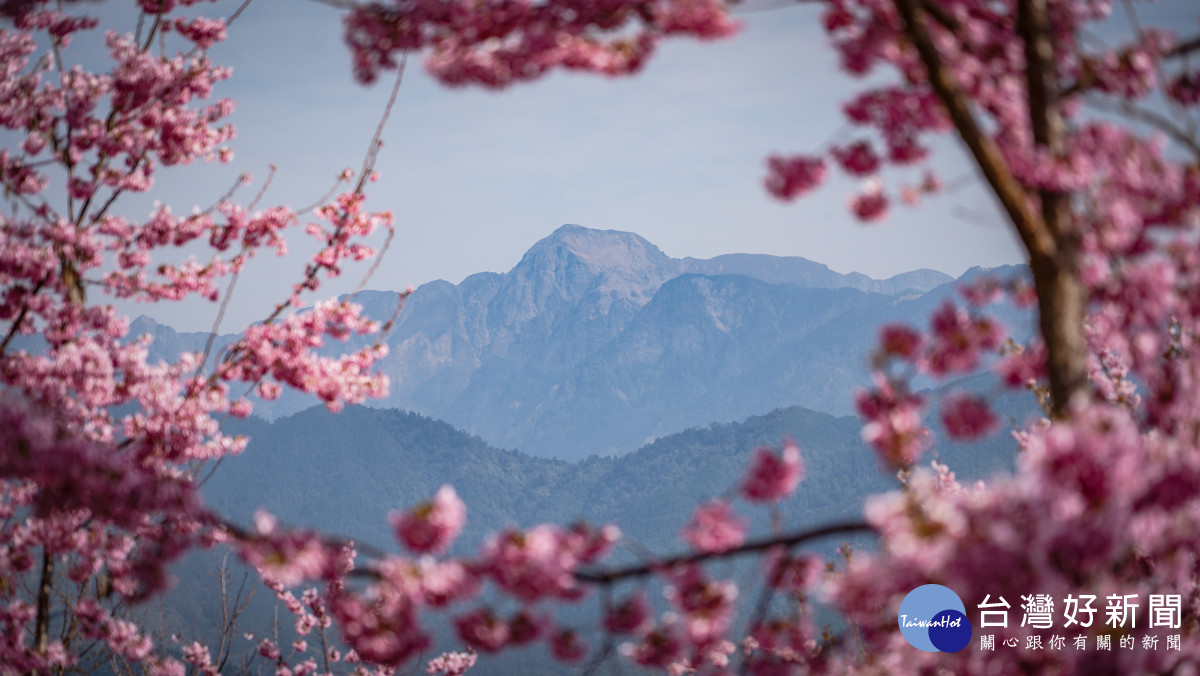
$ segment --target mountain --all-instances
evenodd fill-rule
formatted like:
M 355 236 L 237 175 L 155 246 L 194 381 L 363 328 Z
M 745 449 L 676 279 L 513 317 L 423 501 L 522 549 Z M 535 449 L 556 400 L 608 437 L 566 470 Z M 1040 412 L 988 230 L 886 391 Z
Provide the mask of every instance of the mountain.
M 864 496 L 897 487 L 894 476 L 885 471 L 861 438 L 862 420 L 856 416 L 833 416 L 800 407 L 781 408 L 733 423 L 717 423 L 668 435 L 621 457 L 593 456 L 575 463 L 497 448 L 444 422 L 406 411 L 351 406 L 336 415 L 319 406 L 270 422 L 257 418 L 226 420 L 223 431 L 251 439 L 244 454 L 228 458 L 203 488 L 206 500 L 221 513 L 236 522 L 248 523 L 259 507 L 281 516 L 291 525 L 312 527 L 379 546 L 393 541 L 386 514 L 430 498 L 442 484 L 452 484 L 469 508 L 460 551 L 473 551 L 487 534 L 508 525 L 526 526 L 547 522 L 565 524 L 578 520 L 620 523 L 626 533 L 662 555 L 679 549 L 676 533 L 698 501 L 730 493 L 758 446 L 778 447 L 784 438 L 794 438 L 801 448 L 807 472 L 798 494 L 781 504 L 791 527 L 805 527 L 860 513 Z M 1012 469 L 1016 445 L 1003 430 L 970 444 L 947 442 L 935 424 L 932 430 L 939 458 L 967 481 Z M 1025 391 L 990 391 L 989 399 L 1004 428 L 1016 428 L 1039 413 L 1034 398 Z M 993 388 L 984 376 L 923 393 L 934 405 L 951 388 L 978 391 Z
M 494 445 L 560 459 L 626 453 L 651 440 L 698 425 L 738 420 L 779 407 L 798 405 L 836 415 L 851 413 L 852 393 L 868 381 L 866 358 L 881 322 L 902 321 L 924 325 L 931 310 L 955 292 L 951 277 L 924 269 L 877 281 L 856 273 L 843 275 L 804 258 L 733 254 L 705 260 L 671 258 L 637 234 L 564 225 L 534 245 L 508 273 L 475 273 L 456 285 L 442 280 L 423 285 L 413 293 L 387 341 L 391 352 L 380 368 L 392 379 L 391 395 L 373 405 L 411 410 L 446 421 Z M 154 353 L 168 358 L 182 349 L 203 350 L 206 334 L 178 334 L 141 317 L 134 330 L 155 335 Z M 391 317 L 399 297 L 391 291 L 363 291 L 354 298 L 374 317 Z M 262 402 L 255 410 L 269 417 L 287 415 L 313 404 L 312 398 L 287 394 L 276 402 Z M 1004 310 L 1022 326 L 1024 315 Z
M 799 257 L 782 257 L 759 254 L 727 254 L 708 259 L 687 258 L 683 260 L 685 268 L 688 272 L 707 275 L 723 275 L 732 274 L 749 276 L 774 284 L 789 284 L 817 288 L 851 288 L 866 292 L 896 295 L 908 292 L 918 292 L 927 291 L 954 280 L 944 273 L 923 269 L 900 274 L 884 280 L 876 280 L 859 273 L 842 274 L 834 272 L 824 265 Z
M 808 469 L 804 491 L 784 507 L 804 522 L 855 513 L 865 492 L 886 490 L 892 483 L 860 440 L 861 421 L 851 417 L 836 417 L 793 406 L 737 423 L 717 424 L 665 437 L 623 457 L 594 457 L 575 463 L 498 449 L 443 422 L 409 412 L 353 406 L 335 415 L 318 406 L 270 423 L 257 419 L 227 421 L 225 431 L 250 437 L 246 453 L 226 460 L 203 490 L 207 500 L 225 516 L 246 524 L 260 506 L 285 517 L 290 524 L 318 528 L 379 546 L 393 542 L 386 514 L 429 498 L 442 484 L 452 484 L 468 506 L 468 522 L 462 538 L 463 550 L 474 550 L 486 534 L 508 525 L 527 526 L 542 522 L 567 523 L 580 519 L 619 523 L 637 540 L 666 554 L 680 547 L 675 534 L 698 501 L 725 493 L 737 480 L 757 445 L 777 445 L 788 435 L 802 445 Z
M 736 423 L 716 424 L 667 436 L 622 457 L 592 457 L 577 464 L 498 449 L 443 422 L 405 411 L 349 407 L 337 416 L 317 406 L 270 423 L 256 418 L 226 421 L 226 431 L 251 437 L 245 454 L 227 458 L 202 489 L 211 506 L 235 523 L 250 523 L 255 510 L 264 508 L 289 525 L 309 527 L 355 539 L 362 552 L 398 551 L 387 514 L 427 499 L 443 484 L 452 484 L 467 505 L 467 525 L 454 550 L 466 556 L 476 552 L 487 535 L 507 526 L 527 527 L 540 523 L 617 523 L 632 544 L 617 549 L 613 563 L 631 563 L 649 553 L 663 557 L 684 550 L 678 534 L 699 502 L 717 496 L 731 496 L 756 446 L 778 446 L 784 437 L 794 437 L 802 449 L 806 476 L 794 495 L 780 504 L 782 522 L 789 531 L 860 518 L 865 496 L 896 488 L 897 483 L 860 440 L 861 421 L 851 416 L 837 417 L 797 407 L 780 409 Z M 182 564 L 175 574 L 189 583 L 176 589 L 166 603 L 172 624 L 204 630 L 217 615 L 213 557 L 201 554 Z M 940 456 L 965 482 L 1011 469 L 1016 448 L 1008 434 L 1000 432 L 971 445 L 937 443 Z M 539 645 L 527 650 L 490 658 L 479 667 L 479 674 L 567 674 Z M 1035 406 L 1026 392 L 997 396 L 994 401 L 1001 418 L 1023 421 Z M 266 593 L 244 614 L 239 632 L 272 626 L 273 600 Z M 740 578 L 749 593 L 761 575 L 752 556 L 731 567 L 718 567 L 722 574 Z M 738 513 L 749 521 L 754 536 L 770 532 L 768 509 L 735 502 Z M 560 610 L 569 624 L 592 628 L 597 611 L 593 606 Z M 812 546 L 830 556 L 833 546 L 850 539 L 856 548 L 873 546 L 871 538 L 830 538 Z M 445 627 L 436 629 L 440 650 L 461 645 Z

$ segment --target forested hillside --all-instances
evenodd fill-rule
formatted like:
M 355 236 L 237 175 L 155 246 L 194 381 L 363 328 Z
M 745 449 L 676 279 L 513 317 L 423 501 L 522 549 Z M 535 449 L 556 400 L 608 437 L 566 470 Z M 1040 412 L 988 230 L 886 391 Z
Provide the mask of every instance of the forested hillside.
M 428 498 L 443 484 L 452 484 L 467 505 L 467 524 L 455 550 L 470 555 L 488 534 L 508 525 L 567 523 L 580 519 L 620 523 L 628 543 L 616 560 L 632 562 L 640 551 L 666 555 L 684 550 L 678 534 L 697 501 L 723 494 L 736 485 L 754 448 L 793 437 L 801 446 L 807 474 L 796 495 L 780 504 L 790 528 L 797 529 L 857 517 L 864 497 L 896 486 L 861 440 L 861 421 L 854 417 L 836 417 L 798 407 L 781 409 L 737 423 L 716 424 L 665 437 L 621 458 L 593 456 L 574 463 L 498 449 L 443 422 L 403 411 L 352 407 L 335 416 L 319 406 L 270 423 L 256 418 L 227 423 L 228 430 L 252 438 L 246 454 L 228 459 L 205 486 L 206 499 L 235 522 L 248 523 L 256 509 L 266 509 L 290 525 L 314 527 L 357 540 L 364 550 L 398 551 L 386 515 Z M 210 632 L 217 613 L 216 561 L 202 554 L 182 564 L 177 573 L 190 581 L 175 592 L 166 607 L 172 622 L 199 633 Z M 1014 453 L 1005 433 L 971 445 L 939 443 L 941 458 L 963 477 L 980 477 L 1011 468 Z M 505 654 L 478 667 L 479 674 L 562 673 L 562 666 L 549 660 L 541 647 Z M 245 626 L 270 626 L 274 615 L 274 599 L 261 591 L 244 618 Z M 998 400 L 998 413 L 1020 422 L 1034 412 L 1028 395 L 1010 395 Z M 754 532 L 767 533 L 768 511 L 742 509 Z M 729 573 L 755 578 L 755 569 L 736 565 Z M 827 553 L 841 540 L 832 539 L 817 546 Z M 987 386 L 985 382 L 966 383 L 969 390 Z M 858 546 L 871 546 L 871 541 L 859 538 Z M 454 645 L 452 631 L 442 634 Z

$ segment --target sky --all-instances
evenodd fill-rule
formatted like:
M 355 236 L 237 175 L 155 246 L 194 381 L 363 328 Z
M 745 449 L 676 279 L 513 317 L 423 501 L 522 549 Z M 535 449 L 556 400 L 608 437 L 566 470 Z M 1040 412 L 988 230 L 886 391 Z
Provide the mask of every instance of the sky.
M 862 135 L 843 121 L 840 105 L 864 85 L 842 74 L 817 22 L 816 7 L 800 4 L 757 11 L 751 10 L 736 13 L 744 28 L 735 38 L 703 43 L 685 40 L 667 42 L 639 75 L 618 79 L 582 74 L 557 74 L 499 92 L 441 87 L 423 71 L 420 54 L 412 58 L 383 137 L 386 144 L 375 166 L 381 179 L 370 187 L 369 207 L 395 213 L 396 238 L 368 288 L 399 289 L 441 278 L 455 283 L 478 271 L 509 271 L 529 247 L 564 223 L 639 233 L 670 256 L 703 258 L 739 252 L 806 257 L 842 272 L 856 271 L 878 278 L 927 267 L 957 276 L 972 266 L 994 266 L 1023 260 L 1017 244 L 953 138 L 938 141 L 935 168 L 951 188 L 914 209 L 896 206 L 882 225 L 859 225 L 846 205 L 860 184 L 837 173 L 818 191 L 790 204 L 773 199 L 762 187 L 767 157 L 774 153 L 811 153 Z M 337 9 L 304 0 L 255 0 L 231 28 L 228 40 L 210 51 L 215 62 L 232 66 L 234 75 L 216 93 L 236 99 L 234 161 L 228 165 L 198 165 L 161 172 L 154 192 L 122 206 L 129 215 L 145 215 L 153 200 L 169 204 L 178 214 L 211 204 L 245 171 L 256 181 L 237 198 L 249 203 L 274 164 L 277 169 L 262 204 L 308 205 L 327 192 L 338 172 L 359 165 L 385 105 L 392 80 L 387 74 L 372 88 L 354 83 Z M 222 331 L 233 330 L 262 317 L 287 293 L 312 249 L 297 228 L 287 260 L 261 256 L 241 278 Z M 214 304 L 198 301 L 167 307 L 128 307 L 131 317 L 144 313 L 184 330 L 209 330 L 217 311 Z M 104 26 L 131 32 L 137 18 L 130 2 L 95 5 Z M 366 267 L 358 267 L 322 292 L 348 292 L 360 283 Z M 920 180 L 917 172 L 884 173 L 885 184 L 892 188 Z M 237 4 L 198 5 L 207 15 L 228 14 Z

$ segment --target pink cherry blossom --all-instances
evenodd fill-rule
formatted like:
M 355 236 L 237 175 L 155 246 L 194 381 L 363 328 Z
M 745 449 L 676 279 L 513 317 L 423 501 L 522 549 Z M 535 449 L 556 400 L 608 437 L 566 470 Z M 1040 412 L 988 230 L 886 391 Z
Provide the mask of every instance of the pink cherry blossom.
M 997 323 L 985 317 L 971 315 L 950 303 L 946 303 L 931 317 L 931 328 L 927 356 L 930 371 L 936 375 L 969 372 L 976 368 L 987 351 L 997 350 L 1005 334 Z
M 393 514 L 392 519 L 398 539 L 415 553 L 438 552 L 445 551 L 462 530 L 466 520 L 466 508 L 452 487 L 447 485 L 440 488 L 432 500 L 421 504 L 409 511 L 401 514 Z
M 579 599 L 584 592 L 572 573 L 587 560 L 585 554 L 589 544 L 574 537 L 555 526 L 543 524 L 524 531 L 508 529 L 493 537 L 484 547 L 480 557 L 479 567 L 501 588 L 516 598 L 526 602 L 555 598 L 566 600 Z
M 633 633 L 645 627 L 650 618 L 650 608 L 649 603 L 644 592 L 638 591 L 606 610 L 603 622 L 605 629 L 609 632 L 615 634 L 628 634 Z
M 468 647 L 465 651 L 445 653 L 431 660 L 428 664 L 425 673 L 430 674 L 440 674 L 444 676 L 460 676 L 476 664 L 478 657 L 474 650 Z
M 676 624 L 669 624 L 652 628 L 641 635 L 637 643 L 626 643 L 622 645 L 622 652 L 630 659 L 638 664 L 648 667 L 666 668 L 681 657 L 685 648 L 685 644 L 681 629 Z
M 748 500 L 756 502 L 769 502 L 781 500 L 793 492 L 805 473 L 799 447 L 794 441 L 789 439 L 784 442 L 782 450 L 778 454 L 771 449 L 764 447 L 756 449 L 754 460 L 743 477 L 741 484 L 741 493 Z
M 943 399 L 941 416 L 944 427 L 951 438 L 956 440 L 967 441 L 976 439 L 991 433 L 999 422 L 984 399 L 965 393 L 955 393 Z
M 563 662 L 576 662 L 582 659 L 587 653 L 587 648 L 574 630 L 565 629 L 555 633 L 551 640 L 551 652 L 555 658 Z
M 846 172 L 852 175 L 862 177 L 875 174 L 880 165 L 880 161 L 869 142 L 865 141 L 858 141 L 843 148 L 834 148 L 830 154 L 835 158 Z
M 697 550 L 708 552 L 720 552 L 735 548 L 745 541 L 746 523 L 732 509 L 731 505 L 723 500 L 712 500 L 697 507 L 690 522 L 681 532 L 681 538 Z
M 781 156 L 771 156 L 768 165 L 768 176 L 765 181 L 766 190 L 781 199 L 791 200 L 801 196 L 817 187 L 824 180 L 826 169 L 824 160 L 820 158 L 802 157 L 785 158 Z
M 881 220 L 886 213 L 888 206 L 888 199 L 881 190 L 875 187 L 869 187 L 851 199 L 851 210 L 858 219 L 864 222 L 871 222 Z
M 862 429 L 862 438 L 872 447 L 887 466 L 896 468 L 908 466 L 915 462 L 927 446 L 928 434 L 921 418 L 923 397 L 905 391 L 878 373 L 875 378 L 876 384 L 874 389 L 861 391 L 855 395 L 855 404 L 860 414 L 867 422 Z
M 496 652 L 505 647 L 510 641 L 510 628 L 507 622 L 497 617 L 490 608 L 483 607 L 456 618 L 455 623 L 459 637 L 471 647 L 487 652 Z
M 922 335 L 915 330 L 907 326 L 890 324 L 883 327 L 880 331 L 880 347 L 883 353 L 888 356 L 893 356 L 908 360 L 913 360 L 918 356 L 918 351 L 922 344 Z

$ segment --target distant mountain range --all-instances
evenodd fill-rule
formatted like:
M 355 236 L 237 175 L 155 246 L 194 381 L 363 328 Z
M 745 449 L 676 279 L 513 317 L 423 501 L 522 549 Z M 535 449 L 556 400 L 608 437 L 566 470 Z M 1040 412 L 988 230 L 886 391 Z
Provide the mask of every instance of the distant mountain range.
M 566 460 L 628 452 L 656 438 L 696 426 L 740 420 L 781 407 L 798 405 L 836 415 L 850 413 L 851 394 L 867 382 L 866 357 L 883 322 L 904 321 L 924 326 L 931 311 L 953 292 L 953 279 L 936 271 L 920 270 L 877 281 L 860 274 L 841 274 L 804 258 L 732 253 L 707 260 L 671 258 L 637 234 L 565 225 L 535 244 L 509 273 L 478 273 L 457 284 L 437 280 L 415 290 L 387 341 L 391 351 L 381 368 L 392 380 L 390 397 L 371 405 L 405 409 L 447 421 L 495 446 Z M 179 333 L 144 317 L 134 321 L 132 335 L 153 334 L 153 352 L 164 358 L 203 348 L 206 333 Z M 355 297 L 374 317 L 389 318 L 397 302 L 396 292 L 365 291 Z M 296 395 L 258 404 L 255 412 L 273 418 L 309 407 L 314 400 Z M 1001 312 L 1019 327 L 1030 323 L 1013 310 Z M 1016 267 L 1001 273 L 1020 274 Z
M 788 436 L 800 445 L 806 468 L 804 480 L 795 496 L 781 503 L 790 528 L 799 528 L 860 515 L 863 498 L 898 486 L 893 473 L 886 470 L 861 438 L 862 421 L 856 416 L 834 416 L 798 407 L 782 408 L 738 422 L 708 425 L 666 436 L 621 457 L 594 457 L 574 463 L 496 448 L 441 421 L 409 412 L 352 406 L 335 415 L 319 406 L 270 422 L 255 417 L 225 422 L 224 431 L 250 438 L 245 454 L 228 458 L 203 488 L 207 501 L 234 522 L 249 523 L 255 510 L 262 507 L 295 525 L 311 527 L 379 546 L 392 546 L 394 536 L 386 518 L 388 510 L 405 508 L 431 497 L 442 484 L 452 484 L 468 506 L 468 519 L 460 550 L 473 552 L 486 536 L 507 525 L 530 526 L 538 523 L 613 522 L 660 555 L 684 547 L 676 535 L 698 501 L 728 494 L 747 467 L 756 446 L 778 446 Z M 1016 429 L 1038 411 L 1032 395 L 1014 390 L 990 398 L 1003 429 L 972 444 L 948 443 L 933 425 L 937 455 L 966 481 L 1011 470 L 1017 447 L 1005 429 Z M 747 510 L 765 529 L 768 510 Z
M 648 555 L 665 556 L 685 549 L 678 533 L 699 501 L 731 494 L 757 445 L 778 446 L 784 437 L 794 437 L 801 447 L 807 475 L 793 496 L 779 504 L 786 529 L 796 530 L 860 518 L 865 496 L 896 488 L 896 481 L 860 439 L 861 421 L 853 416 L 836 417 L 797 407 L 782 408 L 741 422 L 712 425 L 667 436 L 622 457 L 595 457 L 575 463 L 497 449 L 440 421 L 401 411 L 350 407 L 335 416 L 320 406 L 270 422 L 255 418 L 226 421 L 226 432 L 247 435 L 251 441 L 244 455 L 227 458 L 203 488 L 209 505 L 236 523 L 250 524 L 255 510 L 263 507 L 289 525 L 310 527 L 356 540 L 364 552 L 398 550 L 386 514 L 429 498 L 443 484 L 452 484 L 467 505 L 467 525 L 454 551 L 467 556 L 476 552 L 487 536 L 507 526 L 528 527 L 538 523 L 616 523 L 634 544 L 618 548 L 615 563 L 628 563 Z M 197 554 L 175 570 L 185 580 L 166 601 L 169 625 L 204 634 L 219 615 L 213 555 Z M 971 445 L 937 442 L 939 456 L 965 481 L 1012 469 L 1016 444 L 1002 431 Z M 543 645 L 490 658 L 478 666 L 480 676 L 521 673 L 531 675 L 577 673 L 547 657 Z M 1025 421 L 1036 405 L 1026 392 L 1010 392 L 992 398 L 1006 427 Z M 245 612 L 238 632 L 272 626 L 275 609 L 271 594 L 264 594 Z M 739 578 L 750 594 L 762 580 L 752 556 L 732 567 L 718 568 L 724 576 Z M 754 535 L 769 533 L 769 509 L 738 503 L 736 509 L 749 521 Z M 831 555 L 832 548 L 849 539 L 857 548 L 874 546 L 872 537 L 827 538 L 809 548 Z M 562 609 L 568 623 L 594 628 L 597 609 Z M 435 630 L 440 645 L 431 654 L 462 644 L 443 626 Z M 238 647 L 238 653 L 254 649 L 252 641 Z

